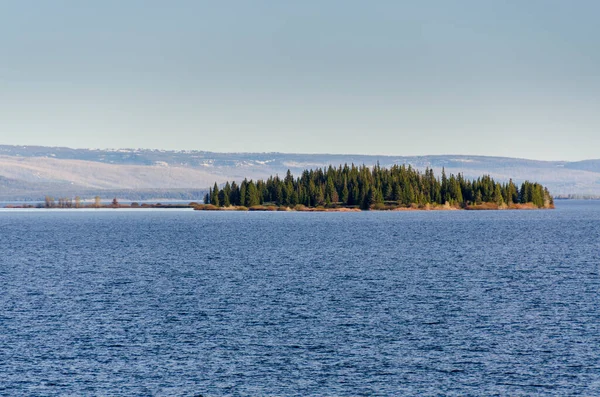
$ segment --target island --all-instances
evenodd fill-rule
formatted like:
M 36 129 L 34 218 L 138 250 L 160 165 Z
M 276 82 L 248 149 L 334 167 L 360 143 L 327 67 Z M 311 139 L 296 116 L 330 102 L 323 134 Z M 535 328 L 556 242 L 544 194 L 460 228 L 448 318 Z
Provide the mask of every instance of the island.
M 497 182 L 487 174 L 470 180 L 461 174 L 448 176 L 443 168 L 440 178 L 436 177 L 432 169 L 428 168 L 423 172 L 406 165 L 395 165 L 389 168 L 382 167 L 378 164 L 372 167 L 345 164 L 336 167 L 305 169 L 300 177 L 294 177 L 289 170 L 283 179 L 276 175 L 264 180 L 244 180 L 240 183 L 228 182 L 219 186 L 216 182 L 206 195 L 203 204 L 194 205 L 194 210 L 240 210 L 263 211 L 291 210 L 300 211 L 421 210 L 460 210 L 543 209 L 554 208 L 553 198 L 547 188 L 537 182 L 523 181 L 519 188 L 511 179 L 505 183 Z

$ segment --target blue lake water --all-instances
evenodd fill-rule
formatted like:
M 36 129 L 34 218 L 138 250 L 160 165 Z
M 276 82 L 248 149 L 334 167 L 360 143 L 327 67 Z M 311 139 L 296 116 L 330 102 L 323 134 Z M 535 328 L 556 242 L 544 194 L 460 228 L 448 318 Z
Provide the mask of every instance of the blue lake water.
M 123 396 L 320 395 L 600 395 L 600 202 L 558 202 L 555 211 L 495 211 L 312 213 L 207 212 L 179 210 L 54 210 L 0 211 L 0 395 L 118 395 Z

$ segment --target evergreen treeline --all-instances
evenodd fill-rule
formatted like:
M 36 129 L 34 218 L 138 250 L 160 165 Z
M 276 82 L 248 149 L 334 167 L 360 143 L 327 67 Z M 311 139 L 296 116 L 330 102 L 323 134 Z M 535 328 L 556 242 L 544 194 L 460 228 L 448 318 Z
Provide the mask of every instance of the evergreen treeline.
M 363 209 L 380 208 L 387 206 L 406 206 L 443 205 L 447 203 L 452 206 L 463 207 L 488 203 L 492 203 L 500 206 L 505 205 L 532 203 L 538 208 L 553 205 L 552 197 L 546 188 L 537 183 L 525 182 L 519 187 L 512 182 L 500 183 L 486 175 L 473 180 L 466 180 L 462 174 L 448 176 L 443 169 L 441 179 L 435 176 L 433 170 L 428 168 L 423 174 L 410 166 L 401 166 L 395 165 L 390 168 L 360 166 L 346 165 L 335 168 L 330 166 L 326 169 L 305 170 L 300 177 L 294 178 L 289 170 L 284 178 L 273 176 L 265 180 L 245 180 L 239 184 L 227 182 L 221 189 L 216 183 L 205 197 L 205 202 L 220 207 L 233 205 L 250 207 L 267 203 L 283 206 L 293 207 L 299 204 L 309 207 L 326 206 L 332 207 L 339 206 L 358 207 Z

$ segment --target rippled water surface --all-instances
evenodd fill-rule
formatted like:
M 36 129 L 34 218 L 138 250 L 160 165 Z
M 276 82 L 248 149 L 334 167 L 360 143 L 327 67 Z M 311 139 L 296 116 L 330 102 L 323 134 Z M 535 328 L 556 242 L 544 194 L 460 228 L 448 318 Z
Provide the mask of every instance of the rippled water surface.
M 600 202 L 559 202 L 555 211 L 343 213 L 262 213 L 177 211 L 65 210 L 0 211 L 0 395 L 163 395 L 167 396 L 274 395 L 600 395 Z

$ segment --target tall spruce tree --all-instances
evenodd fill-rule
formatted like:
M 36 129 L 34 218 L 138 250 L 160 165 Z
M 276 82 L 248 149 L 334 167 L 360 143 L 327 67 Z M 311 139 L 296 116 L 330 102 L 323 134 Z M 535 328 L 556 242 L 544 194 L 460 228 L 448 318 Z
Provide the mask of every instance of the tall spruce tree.
M 219 189 L 217 184 L 216 181 L 212 190 L 211 203 L 212 205 L 219 206 Z

